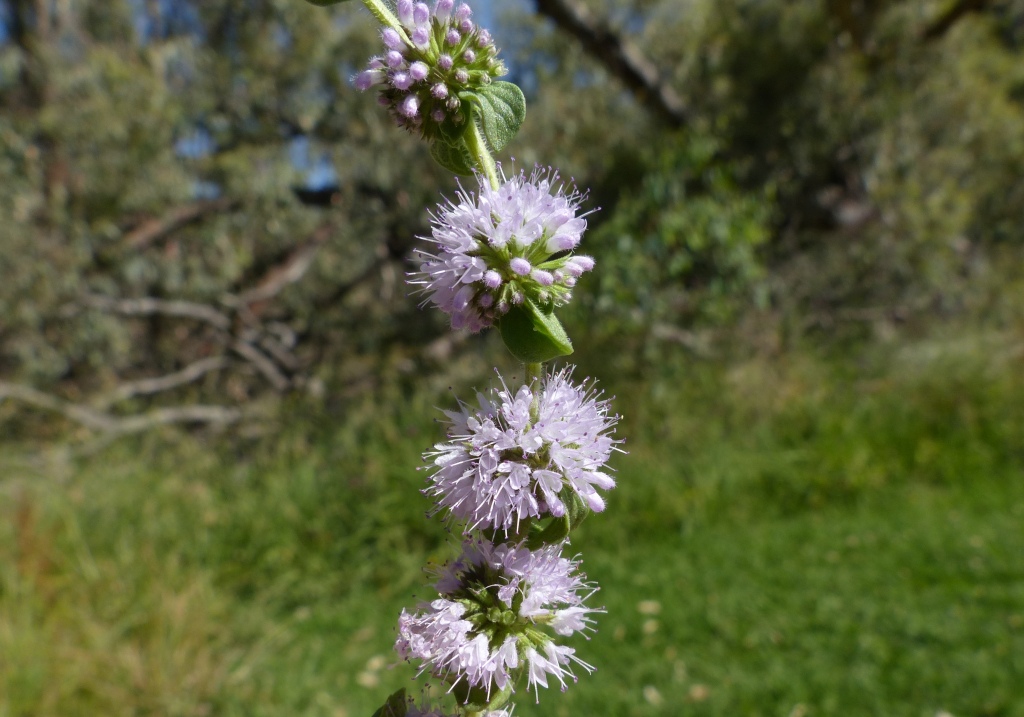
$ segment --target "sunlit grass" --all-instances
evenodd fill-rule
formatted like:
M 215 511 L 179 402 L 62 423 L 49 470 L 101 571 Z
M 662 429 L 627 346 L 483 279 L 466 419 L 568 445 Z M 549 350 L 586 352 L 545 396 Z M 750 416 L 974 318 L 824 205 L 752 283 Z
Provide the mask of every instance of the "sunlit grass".
M 605 514 L 587 520 L 574 542 L 609 614 L 600 616 L 598 633 L 579 650 L 599 671 L 560 695 L 522 696 L 516 714 L 693 715 L 1022 715 L 1024 706 L 1024 374 L 989 350 L 958 355 L 907 351 L 837 362 L 797 354 L 718 368 L 689 366 L 639 384 L 614 386 L 630 453 L 617 459 L 619 485 Z M 139 715 L 370 715 L 391 690 L 409 684 L 414 670 L 395 663 L 391 647 L 397 612 L 427 593 L 422 565 L 447 558 L 452 539 L 437 520 L 426 521 L 419 454 L 440 436 L 431 405 L 447 399 L 420 397 L 339 427 L 302 426 L 236 453 L 210 450 L 189 439 L 152 439 L 76 460 L 57 447 L 29 454 L 8 448 L 0 464 L 0 716 Z

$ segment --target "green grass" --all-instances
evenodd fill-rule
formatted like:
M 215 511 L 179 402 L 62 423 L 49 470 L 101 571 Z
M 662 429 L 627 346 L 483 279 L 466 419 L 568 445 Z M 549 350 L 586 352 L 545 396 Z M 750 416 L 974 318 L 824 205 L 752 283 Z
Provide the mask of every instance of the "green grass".
M 619 487 L 610 495 L 608 512 L 588 520 L 573 541 L 589 575 L 603 586 L 594 599 L 608 608 L 595 635 L 578 649 L 599 670 L 565 692 L 520 697 L 516 715 L 939 715 L 1024 715 L 1024 376 L 1016 357 L 986 348 L 960 352 L 920 346 L 829 362 L 800 354 L 717 367 L 687 367 L 641 384 L 616 385 L 629 455 L 617 457 Z M 369 715 L 396 687 L 411 684 L 412 668 L 395 662 L 391 648 L 398 611 L 427 593 L 421 565 L 449 557 L 451 539 L 437 521 L 426 521 L 419 454 L 440 436 L 430 406 L 450 399 L 419 397 L 335 427 L 297 428 L 234 453 L 168 434 L 76 459 L 59 447 L 0 453 L 0 717 L 102 715 Z

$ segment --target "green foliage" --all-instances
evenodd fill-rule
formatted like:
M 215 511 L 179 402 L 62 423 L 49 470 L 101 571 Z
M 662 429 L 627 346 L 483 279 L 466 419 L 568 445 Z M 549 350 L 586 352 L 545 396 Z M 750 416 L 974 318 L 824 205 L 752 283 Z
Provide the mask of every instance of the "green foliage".
M 1018 447 L 1024 444 L 1024 389 L 1011 336 L 962 336 L 827 361 L 801 353 L 710 368 L 680 361 L 648 383 L 615 385 L 630 453 L 615 460 L 618 483 L 600 523 L 587 521 L 572 537 L 607 610 L 587 646 L 587 659 L 600 669 L 561 695 L 521 696 L 531 714 L 594 713 L 658 715 L 677 703 L 696 714 L 788 714 L 800 703 L 809 714 L 1015 713 L 1024 667 L 1016 657 L 1024 647 L 1021 518 L 1024 514 Z M 410 394 L 406 402 L 368 403 L 339 427 L 296 416 L 289 431 L 219 452 L 190 439 L 155 436 L 79 459 L 53 447 L 25 455 L 8 446 L 0 456 L 0 648 L 0 712 L 39 715 L 189 714 L 270 715 L 373 714 L 383 695 L 405 686 L 408 675 L 386 669 L 396 616 L 412 594 L 427 599 L 420 564 L 424 552 L 440 564 L 456 549 L 440 525 L 422 519 L 420 452 L 439 436 L 435 419 L 441 395 Z
M 525 99 L 511 83 L 496 82 L 471 101 L 487 143 L 513 153 L 524 166 L 543 161 L 591 192 L 591 227 L 580 249 L 597 257 L 599 271 L 581 281 L 564 321 L 588 326 L 590 346 L 618 346 L 641 365 L 657 360 L 666 339 L 705 330 L 774 345 L 811 333 L 844 337 L 886 333 L 897 323 L 966 311 L 997 323 L 1018 320 L 1007 287 L 1024 251 L 1019 219 L 1024 201 L 1024 124 L 1018 2 L 964 16 L 937 38 L 922 39 L 942 4 L 769 2 L 641 0 L 594 5 L 653 63 L 686 103 L 686 127 L 668 130 L 576 43 L 529 12 L 510 9 L 496 37 L 532 108 L 525 123 Z M 380 48 L 371 17 L 350 3 L 329 12 L 297 2 L 198 2 L 194 21 L 203 32 L 174 26 L 163 5 L 147 5 L 147 23 L 136 22 L 134 5 L 90 1 L 56 7 L 52 29 L 38 33 L 32 11 L 0 53 L 0 282 L 0 377 L 101 406 L 126 381 L 167 375 L 207 356 L 224 354 L 229 366 L 175 393 L 171 401 L 252 402 L 277 388 L 210 328 L 180 317 L 125 318 L 84 304 L 84 295 L 189 301 L 224 310 L 237 328 L 254 319 L 267 328 L 259 340 L 296 342 L 281 370 L 296 388 L 320 385 L 353 387 L 397 380 L 402 371 L 435 372 L 440 363 L 423 352 L 446 328 L 442 317 L 423 315 L 399 285 L 410 247 L 429 228 L 425 211 L 453 187 L 449 173 L 469 173 L 463 135 L 430 148 L 391 126 L 369 94 L 354 92 L 348 77 Z M 295 135 L 308 138 L 310 160 L 327 157 L 340 179 L 311 202 L 300 197 L 306 177 L 289 156 Z M 247 315 L 236 298 L 291 270 L 307 248 L 314 253 L 305 274 Z M 49 420 L 29 420 L 8 401 L 0 410 L 8 430 L 58 431 Z M 184 157 L 174 146 L 198 134 L 211 142 L 212 153 Z M 127 414 L 160 404 L 163 399 L 140 397 L 111 407 Z M 200 190 L 216 185 L 221 196 L 207 200 Z
M 633 331 L 637 322 L 648 324 L 662 322 L 691 324 L 698 322 L 720 323 L 731 318 L 739 310 L 752 304 L 759 281 L 765 277 L 761 250 L 770 237 L 773 197 L 770 189 L 747 190 L 738 185 L 736 168 L 722 161 L 719 141 L 692 133 L 657 148 L 647 159 L 653 164 L 636 186 L 624 188 L 616 199 L 613 215 L 601 224 L 590 237 L 602 261 L 595 291 L 598 310 L 620 320 L 604 326 L 621 330 L 623 321 Z

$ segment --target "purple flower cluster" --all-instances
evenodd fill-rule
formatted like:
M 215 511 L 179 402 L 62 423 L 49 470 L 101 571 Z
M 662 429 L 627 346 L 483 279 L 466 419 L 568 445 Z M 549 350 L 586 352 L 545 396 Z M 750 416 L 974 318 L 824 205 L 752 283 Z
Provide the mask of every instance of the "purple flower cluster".
M 464 107 L 460 93 L 482 87 L 506 72 L 488 31 L 475 25 L 471 19 L 471 9 L 464 3 L 455 7 L 454 0 L 437 0 L 432 11 L 426 3 L 409 0 L 398 0 L 396 10 L 402 29 L 384 28 L 381 36 L 386 49 L 382 55 L 372 58 L 367 69 L 355 76 L 354 83 L 359 90 L 380 87 L 380 103 L 388 109 L 399 125 L 430 139 L 443 135 L 453 136 L 468 120 L 468 108 Z
M 606 504 L 597 489 L 608 490 L 616 483 L 603 469 L 617 443 L 610 435 L 619 417 L 609 414 L 609 402 L 598 398 L 591 384 L 573 385 L 569 369 L 547 377 L 540 386 L 521 386 L 514 393 L 506 386 L 490 395 L 478 394 L 478 408 L 472 409 L 464 404 L 459 412 L 445 412 L 449 419 L 448 442 L 439 444 L 426 457 L 432 460 L 434 470 L 427 493 L 435 498 L 438 510 L 446 509 L 455 517 L 466 521 L 469 529 L 516 531 L 523 519 L 565 515 L 568 492 L 576 493 L 592 511 L 601 512 Z M 530 414 L 536 399 L 535 416 Z
M 445 682 L 465 713 L 493 717 L 510 717 L 505 705 L 523 681 L 539 700 L 539 688 L 576 681 L 575 668 L 592 671 L 561 638 L 592 630 L 593 614 L 603 611 L 583 604 L 597 590 L 579 570 L 579 561 L 563 557 L 568 535 L 586 513 L 605 510 L 603 493 L 616 485 L 605 464 L 621 442 L 612 436 L 619 419 L 591 382 L 573 383 L 570 368 L 543 376 L 539 362 L 526 365 L 530 381 L 478 394 L 476 406 L 448 412 L 448 437 L 425 455 L 430 476 L 425 492 L 452 521 L 461 521 L 465 539 L 460 557 L 438 571 L 436 598 L 400 615 L 395 649 L 403 659 L 419 662 L 419 670 Z M 550 355 L 544 351 L 518 351 L 512 344 L 531 342 L 516 331 L 523 318 L 554 340 L 563 331 L 551 312 L 570 301 L 579 277 L 595 268 L 593 257 L 575 253 L 587 227 L 587 212 L 580 212 L 585 196 L 550 167 L 505 176 L 482 143 L 462 142 L 467 161 L 480 170 L 475 188 L 459 187 L 456 197 L 433 212 L 428 245 L 414 254 L 419 268 L 408 277 L 430 303 L 449 315 L 452 327 L 477 332 L 507 319 L 506 341 L 516 356 Z M 490 133 L 496 110 L 485 101 L 511 95 L 511 88 L 494 80 L 505 73 L 489 33 L 473 24 L 469 7 L 454 0 L 433 0 L 433 7 L 415 0 L 396 0 L 394 16 L 377 4 L 377 16 L 390 25 L 381 32 L 385 50 L 353 79 L 359 90 L 379 89 L 379 100 L 401 126 L 431 141 L 459 142 L 477 121 Z M 405 717 L 445 717 L 446 713 L 408 701 L 401 690 L 387 703 Z M 512 113 L 521 122 L 521 108 Z
M 412 275 L 412 282 L 420 285 L 428 300 L 450 316 L 453 328 L 466 328 L 474 332 L 490 326 L 512 306 L 521 304 L 528 299 L 542 306 L 560 306 L 570 301 L 577 278 L 594 267 L 594 261 L 590 256 L 570 254 L 578 246 L 587 223 L 584 215 L 577 215 L 583 196 L 573 188 L 567 192 L 556 171 L 537 169 L 528 178 L 523 172 L 506 180 L 495 190 L 483 176 L 478 176 L 479 192 L 475 194 L 460 187 L 457 201 L 441 207 L 433 219 L 432 236 L 426 239 L 434 245 L 433 251 L 417 251 L 420 271 Z
M 528 685 L 538 694 L 538 686 L 547 687 L 550 675 L 565 689 L 568 679 L 576 680 L 570 666 L 574 662 L 589 672 L 594 668 L 576 657 L 574 649 L 556 644 L 546 630 L 565 636 L 589 629 L 590 613 L 598 611 L 584 606 L 583 602 L 595 590 L 577 570 L 578 562 L 560 556 L 561 545 L 551 545 L 532 551 L 520 545 L 496 544 L 480 539 L 464 543 L 462 556 L 443 570 L 435 586 L 441 597 L 420 607 L 418 613 L 401 613 L 396 650 L 402 658 L 421 660 L 421 672 L 426 670 L 455 686 L 464 681 L 470 687 L 484 690 L 488 696 L 511 685 L 520 668 L 525 669 Z

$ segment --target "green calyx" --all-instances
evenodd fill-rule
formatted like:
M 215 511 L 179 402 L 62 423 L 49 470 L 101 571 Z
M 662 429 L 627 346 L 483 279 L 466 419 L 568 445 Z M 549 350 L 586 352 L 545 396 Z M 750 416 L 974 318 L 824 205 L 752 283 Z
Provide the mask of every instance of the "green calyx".
M 462 585 L 459 590 L 447 597 L 463 606 L 465 610 L 461 618 L 471 623 L 473 636 L 483 634 L 487 639 L 490 649 L 495 650 L 505 643 L 508 638 L 522 636 L 530 626 L 530 621 L 519 616 L 524 596 L 523 590 L 517 589 L 512 598 L 511 605 L 506 604 L 499 596 L 497 586 L 500 582 L 500 574 L 488 566 L 474 565 L 467 570 L 461 581 Z

